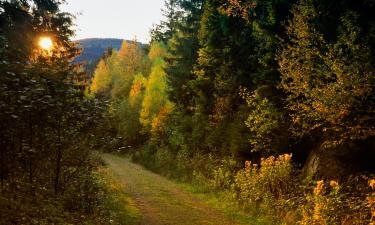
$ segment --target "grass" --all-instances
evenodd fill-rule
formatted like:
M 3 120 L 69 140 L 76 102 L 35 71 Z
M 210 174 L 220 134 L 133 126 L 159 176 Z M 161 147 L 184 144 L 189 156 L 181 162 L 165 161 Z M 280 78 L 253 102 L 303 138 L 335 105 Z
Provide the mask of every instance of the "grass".
M 105 199 L 103 203 L 103 206 L 108 213 L 108 220 L 109 224 L 124 225 L 135 225 L 140 224 L 141 218 L 141 214 L 139 210 L 133 200 L 128 193 L 126 193 L 124 185 L 116 180 L 113 175 L 108 168 L 101 167 L 98 171 L 100 177 L 103 182 L 106 193 Z
M 103 154 L 102 156 L 110 169 L 115 175 L 116 179 L 126 184 L 126 187 L 131 195 L 136 197 L 137 201 L 141 206 L 140 210 L 142 213 L 145 224 L 183 224 L 190 225 L 194 224 L 217 225 L 219 220 L 221 224 L 241 225 L 245 223 L 240 223 L 228 217 L 222 212 L 214 209 L 196 197 L 190 192 L 184 191 L 177 183 L 146 170 L 140 166 L 131 163 L 128 159 L 109 154 Z M 260 224 L 254 222 L 253 224 Z
M 178 186 L 182 189 L 192 194 L 197 198 L 202 201 L 206 204 L 215 209 L 223 213 L 228 217 L 241 224 L 246 225 L 267 225 L 274 224 L 273 222 L 269 221 L 265 218 L 258 217 L 250 214 L 243 211 L 233 199 L 232 196 L 233 194 L 227 191 L 214 191 L 208 188 L 201 185 L 188 183 L 184 182 L 178 182 Z

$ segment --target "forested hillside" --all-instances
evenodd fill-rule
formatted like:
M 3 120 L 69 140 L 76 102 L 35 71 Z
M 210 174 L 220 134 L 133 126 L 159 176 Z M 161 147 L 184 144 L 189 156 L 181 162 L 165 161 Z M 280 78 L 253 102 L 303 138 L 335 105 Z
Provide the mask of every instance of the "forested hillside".
M 240 224 L 375 225 L 375 13 L 375 0 L 165 0 L 165 19 L 151 29 L 151 42 L 147 46 L 134 41 L 111 40 L 107 43 L 94 39 L 84 43 L 86 51 L 79 59 L 80 46 L 72 40 L 74 16 L 59 9 L 64 0 L 0 0 L 0 224 L 233 224 Z M 77 63 L 87 57 L 99 57 L 90 78 L 90 70 Z M 130 160 L 170 179 L 166 179 L 131 163 Z M 138 212 L 149 213 L 140 221 Z M 105 52 L 108 44 L 114 48 Z
M 134 160 L 153 170 L 170 177 L 195 184 L 210 192 L 226 193 L 226 201 L 236 201 L 240 209 L 267 217 L 272 221 L 290 224 L 366 224 L 374 222 L 374 184 L 371 180 L 375 171 L 375 116 L 374 36 L 375 32 L 374 1 L 347 1 L 293 0 L 267 1 L 167 0 L 164 12 L 166 19 L 151 30 L 152 40 L 149 52 L 144 51 L 135 43 L 124 43 L 121 48 L 101 60 L 95 72 L 89 92 L 98 99 L 109 102 L 107 115 L 108 121 L 106 135 L 114 137 L 107 148 L 130 154 Z
M 95 38 L 88 38 L 90 39 L 85 39 L 79 40 L 77 41 L 78 45 L 78 46 L 82 48 L 82 53 L 74 60 L 78 62 L 88 61 L 88 62 L 92 61 L 96 61 L 100 59 L 109 48 L 111 48 L 115 50 L 118 50 L 121 46 L 121 45 L 124 40 L 120 39 L 115 39 Z
M 78 47 L 81 51 L 79 55 L 73 61 L 78 64 L 82 64 L 85 71 L 90 78 L 102 56 L 113 50 L 119 50 L 123 42 L 125 41 L 130 43 L 132 41 L 127 41 L 122 39 L 100 38 L 87 38 L 89 39 L 84 39 L 76 41 Z M 144 44 L 139 43 L 144 49 L 148 46 Z

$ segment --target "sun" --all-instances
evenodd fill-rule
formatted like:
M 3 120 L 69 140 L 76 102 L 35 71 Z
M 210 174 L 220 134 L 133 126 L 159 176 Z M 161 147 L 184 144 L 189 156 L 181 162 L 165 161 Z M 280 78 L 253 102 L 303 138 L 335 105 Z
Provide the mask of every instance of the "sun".
M 51 38 L 49 37 L 41 37 L 39 41 L 39 46 L 43 49 L 49 51 L 52 49 L 53 43 Z

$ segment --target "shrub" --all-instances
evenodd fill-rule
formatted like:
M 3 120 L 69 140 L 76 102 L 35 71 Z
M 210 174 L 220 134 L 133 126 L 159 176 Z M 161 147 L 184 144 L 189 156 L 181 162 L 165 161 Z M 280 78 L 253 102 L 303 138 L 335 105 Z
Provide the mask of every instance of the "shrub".
M 221 160 L 222 161 L 220 165 L 212 170 L 212 177 L 210 181 L 211 186 L 217 189 L 223 190 L 227 190 L 231 189 L 231 188 L 234 183 L 236 168 L 237 163 L 234 159 L 230 158 L 229 158 Z
M 367 184 L 368 178 L 363 176 L 348 179 L 340 185 L 338 182 L 334 181 L 327 182 L 323 180 L 318 181 L 312 191 L 306 195 L 304 203 L 300 205 L 299 210 L 301 214 L 301 219 L 299 224 L 305 225 L 344 224 L 356 225 L 369 224 L 373 223 L 373 214 L 371 218 L 371 213 L 374 214 L 374 193 L 368 190 Z M 371 179 L 368 183 L 371 185 Z
M 372 192 L 368 195 L 367 200 L 367 206 L 370 210 L 371 215 L 370 224 L 371 225 L 375 225 L 375 179 L 371 179 L 368 183 L 372 190 Z
M 313 190 L 313 194 L 306 195 L 306 203 L 302 207 L 301 213 L 302 217 L 300 224 L 305 225 L 309 224 L 313 225 L 318 224 L 338 224 L 336 216 L 341 200 L 341 196 L 339 192 L 340 186 L 336 181 L 331 181 L 327 187 L 323 180 L 317 182 L 316 186 Z
M 267 210 L 274 209 L 279 204 L 283 202 L 282 200 L 288 199 L 290 193 L 293 193 L 293 191 L 297 185 L 296 179 L 293 173 L 293 167 L 291 161 L 291 155 L 285 154 L 278 157 L 270 157 L 266 159 L 261 159 L 260 165 L 247 161 L 245 163 L 245 168 L 238 172 L 235 178 L 235 183 L 238 195 L 238 199 L 245 208 L 250 209 L 255 207 L 259 208 L 260 207 Z

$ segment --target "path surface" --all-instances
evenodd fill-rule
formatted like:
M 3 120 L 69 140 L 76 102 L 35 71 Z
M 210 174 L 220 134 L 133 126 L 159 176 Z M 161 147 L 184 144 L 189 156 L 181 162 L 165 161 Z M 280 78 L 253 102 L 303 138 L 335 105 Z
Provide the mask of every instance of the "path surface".
M 127 159 L 109 154 L 103 154 L 102 157 L 114 175 L 115 178 L 125 186 L 126 190 L 132 197 L 143 216 L 142 225 L 236 225 L 236 223 L 215 210 L 209 207 L 199 200 L 195 198 L 190 194 L 180 189 L 177 185 L 163 177 L 146 170 L 142 167 L 132 163 Z

